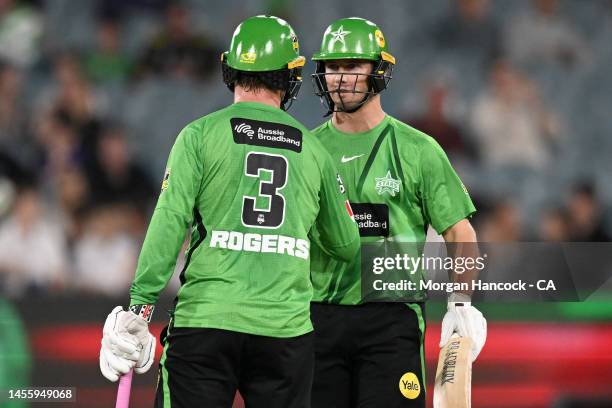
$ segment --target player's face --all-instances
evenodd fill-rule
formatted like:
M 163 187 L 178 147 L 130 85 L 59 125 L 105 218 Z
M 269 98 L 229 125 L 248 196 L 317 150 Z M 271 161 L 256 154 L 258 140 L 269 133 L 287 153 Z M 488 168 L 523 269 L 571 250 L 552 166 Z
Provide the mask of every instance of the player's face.
M 358 106 L 364 98 L 364 93 L 368 91 L 368 75 L 372 73 L 373 63 L 366 60 L 356 60 L 346 59 L 344 60 L 333 60 L 325 62 L 325 69 L 327 86 L 334 104 L 344 110 L 350 110 Z

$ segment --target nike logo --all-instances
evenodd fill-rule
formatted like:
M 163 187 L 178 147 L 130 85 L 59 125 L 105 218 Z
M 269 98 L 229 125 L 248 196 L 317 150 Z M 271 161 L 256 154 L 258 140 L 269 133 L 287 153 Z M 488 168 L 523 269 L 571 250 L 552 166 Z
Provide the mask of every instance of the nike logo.
M 365 154 L 362 154 L 358 155 L 349 157 L 345 157 L 344 154 L 341 159 L 341 163 L 345 163 L 351 161 L 364 155 Z

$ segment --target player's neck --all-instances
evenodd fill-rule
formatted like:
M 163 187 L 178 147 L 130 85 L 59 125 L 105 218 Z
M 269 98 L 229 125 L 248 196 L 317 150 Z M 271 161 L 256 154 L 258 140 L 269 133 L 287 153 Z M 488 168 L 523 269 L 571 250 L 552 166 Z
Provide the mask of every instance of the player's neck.
M 280 108 L 281 98 L 280 91 L 273 91 L 265 89 L 250 90 L 246 90 L 242 87 L 236 85 L 234 92 L 234 103 L 243 102 L 255 102 L 264 104 L 269 105 L 276 108 Z
M 378 125 L 385 117 L 385 113 L 382 108 L 380 101 L 380 97 L 376 96 L 368 101 L 359 109 L 355 112 L 351 113 L 341 112 L 335 112 L 332 117 L 332 122 L 335 128 L 346 133 L 361 133 L 372 129 Z

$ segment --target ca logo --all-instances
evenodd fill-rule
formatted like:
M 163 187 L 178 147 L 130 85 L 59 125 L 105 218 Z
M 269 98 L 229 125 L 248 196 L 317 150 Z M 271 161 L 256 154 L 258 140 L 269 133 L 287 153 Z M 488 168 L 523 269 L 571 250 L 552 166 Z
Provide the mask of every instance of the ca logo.
M 407 372 L 400 378 L 399 385 L 399 389 L 403 396 L 408 399 L 416 399 L 420 395 L 421 387 L 418 378 L 415 374 L 411 372 Z

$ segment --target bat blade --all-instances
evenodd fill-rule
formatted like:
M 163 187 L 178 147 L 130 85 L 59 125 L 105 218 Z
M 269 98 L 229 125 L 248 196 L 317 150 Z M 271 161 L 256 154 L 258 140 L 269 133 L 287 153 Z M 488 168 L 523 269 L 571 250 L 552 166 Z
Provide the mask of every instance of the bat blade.
M 454 334 L 446 345 L 442 348 L 440 352 L 436 374 L 434 392 L 434 408 L 471 408 L 471 375 L 472 371 L 471 354 L 472 340 L 468 337 L 462 337 Z
M 131 391 L 131 386 L 133 374 L 133 370 L 131 370 L 126 374 L 121 377 L 119 383 L 117 394 L 117 398 L 115 408 L 129 408 L 129 403 Z

